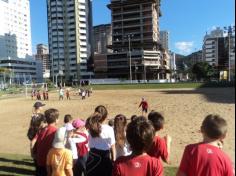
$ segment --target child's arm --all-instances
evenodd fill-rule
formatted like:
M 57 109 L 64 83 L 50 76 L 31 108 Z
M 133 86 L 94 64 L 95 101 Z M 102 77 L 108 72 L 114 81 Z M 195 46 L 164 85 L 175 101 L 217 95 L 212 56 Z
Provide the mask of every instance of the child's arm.
M 170 159 L 169 155 L 170 157 L 170 151 L 172 138 L 168 135 L 164 137 L 164 138 L 166 142 L 167 151 L 168 155 L 167 158 L 164 159 L 164 163 L 165 162 L 169 164 L 170 162 L 169 157 Z
M 111 146 L 111 153 L 112 161 L 115 161 L 116 159 L 116 149 L 115 144 Z

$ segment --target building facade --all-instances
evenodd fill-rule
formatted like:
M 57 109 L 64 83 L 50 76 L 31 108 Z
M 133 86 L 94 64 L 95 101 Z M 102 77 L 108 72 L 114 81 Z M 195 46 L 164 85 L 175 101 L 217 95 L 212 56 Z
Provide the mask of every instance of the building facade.
M 169 51 L 169 32 L 167 31 L 160 31 L 160 41 L 163 48 L 167 51 Z
M 94 70 L 95 78 L 107 78 L 107 54 L 112 52 L 111 48 L 110 50 L 108 46 L 112 45 L 112 31 L 111 24 L 104 24 L 102 25 L 94 26 L 93 29 L 93 36 L 94 42 L 93 40 L 94 52 Z
M 50 57 L 52 61 L 52 69 L 51 71 L 53 79 L 59 75 L 66 82 L 78 82 L 80 79 L 87 78 L 92 74 L 88 72 L 87 64 L 92 54 L 92 47 L 91 43 L 92 39 L 91 33 L 92 27 L 91 29 L 92 17 L 91 0 L 47 0 L 48 18 L 48 25 L 49 47 Z
M 31 36 L 30 13 L 30 4 L 29 0 L 0 0 L 0 20 L 1 24 L 0 31 L 0 57 L 14 57 L 25 58 L 32 55 Z
M 50 74 L 51 62 L 49 56 L 49 51 L 47 46 L 43 44 L 38 44 L 37 47 L 37 54 L 35 55 L 35 59 L 41 61 L 42 63 L 43 74 L 43 78 L 50 78 Z
M 111 52 L 111 50 L 107 47 L 112 44 L 112 33 L 111 24 L 102 24 L 104 25 L 94 26 L 93 29 L 93 40 L 94 52 L 96 54 L 106 54 Z
M 202 50 L 201 50 L 194 52 L 191 54 L 187 56 L 186 55 L 186 60 L 188 60 L 188 65 L 192 66 L 193 65 L 199 62 L 203 62 L 203 55 Z
M 225 30 L 218 28 L 210 33 L 205 35 L 203 45 L 203 60 L 207 62 L 220 72 L 228 72 L 226 76 L 227 78 L 229 75 L 229 70 L 232 71 L 231 77 L 235 77 L 235 30 L 233 33 L 232 29 L 236 27 L 230 27 L 229 29 Z
M 15 58 L 7 57 L 4 57 L 0 58 L 0 67 L 6 68 L 9 72 L 10 82 L 11 83 L 19 84 L 36 82 L 37 83 L 42 83 L 43 81 L 43 77 L 42 62 L 36 60 L 32 58 L 34 57 L 26 58 Z
M 113 53 L 107 55 L 108 69 L 108 78 L 137 79 L 158 79 L 159 75 L 163 75 L 166 69 L 170 69 L 168 65 L 162 65 L 168 62 L 167 61 L 164 52 L 161 51 L 159 28 L 159 17 L 161 16 L 160 7 L 160 0 L 125 0 L 127 1 L 119 0 L 111 0 L 111 2 L 108 6 L 112 13 L 112 44 L 110 47 Z

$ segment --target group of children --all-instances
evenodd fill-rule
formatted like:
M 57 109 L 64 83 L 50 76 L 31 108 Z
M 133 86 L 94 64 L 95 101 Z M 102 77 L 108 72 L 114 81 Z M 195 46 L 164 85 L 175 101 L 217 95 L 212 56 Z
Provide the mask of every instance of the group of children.
M 58 175 L 79 176 L 83 174 L 87 176 L 163 176 L 163 170 L 162 161 L 170 163 L 170 155 L 171 137 L 167 135 L 163 138 L 159 136 L 159 131 L 163 129 L 165 121 L 163 115 L 155 111 L 151 111 L 147 117 L 133 115 L 129 124 L 126 116 L 120 114 L 115 117 L 112 125 L 107 125 L 108 112 L 105 106 L 97 106 L 91 116 L 85 121 L 78 119 L 74 119 L 69 115 L 64 116 L 64 126 L 58 129 L 57 127 L 59 116 L 59 111 L 55 109 L 46 110 L 44 114 L 41 114 L 44 104 L 38 102 L 34 105 L 35 109 L 30 125 L 32 135 L 28 135 L 31 145 L 31 154 L 35 161 L 36 171 L 36 176 Z M 217 115 L 209 115 L 204 120 L 201 127 L 201 131 L 203 135 L 203 141 L 196 144 L 188 145 L 185 149 L 181 163 L 178 171 L 177 176 L 234 176 L 234 168 L 229 158 L 222 150 L 223 141 L 227 132 L 227 123 L 223 118 Z
M 37 92 L 34 88 L 31 93 L 31 99 L 33 100 L 35 96 L 36 100 L 41 101 L 42 99 L 41 93 L 40 90 L 37 90 Z M 49 99 L 49 95 L 48 90 L 43 90 L 43 99 L 44 101 L 48 101 Z

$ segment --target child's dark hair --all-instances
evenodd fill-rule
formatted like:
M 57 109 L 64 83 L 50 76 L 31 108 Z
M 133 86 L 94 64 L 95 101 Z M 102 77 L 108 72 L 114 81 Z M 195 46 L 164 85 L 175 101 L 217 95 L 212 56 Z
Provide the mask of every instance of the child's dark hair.
M 117 145 L 121 147 L 124 147 L 126 139 L 125 131 L 127 123 L 127 119 L 124 115 L 121 114 L 117 115 L 114 119 L 114 130 L 116 142 Z
M 131 121 L 133 121 L 139 116 L 135 115 L 132 115 L 131 117 Z
M 127 125 L 126 136 L 131 148 L 134 153 L 140 154 L 149 150 L 152 144 L 154 136 L 154 129 L 152 125 L 145 117 L 141 116 L 139 117 Z
M 219 116 L 220 115 L 215 115 L 211 114 L 206 117 L 203 122 L 202 125 L 201 130 L 202 128 L 203 134 L 204 132 L 207 136 L 208 137 L 212 139 L 219 139 L 225 136 L 227 132 L 227 124 L 226 120 Z
M 96 112 L 88 118 L 86 122 L 86 127 L 89 131 L 90 135 L 94 138 L 96 137 L 100 137 L 101 129 L 101 124 L 99 123 L 103 122 L 102 120 L 103 118 L 101 114 Z
M 98 105 L 95 109 L 95 114 L 96 112 L 101 114 L 102 118 L 103 119 L 105 119 L 101 121 L 103 121 L 107 118 L 108 114 L 108 112 L 105 106 L 101 105 L 99 107 Z
M 68 123 L 69 122 L 73 119 L 71 115 L 69 114 L 68 114 L 64 116 L 64 123 Z
M 46 122 L 49 124 L 55 123 L 59 117 L 59 111 L 56 109 L 49 109 L 45 111 L 45 114 Z
M 110 119 L 108 122 L 108 125 L 112 127 L 114 126 L 114 119 Z
M 148 116 L 148 120 L 150 120 L 153 125 L 153 126 L 156 132 L 157 131 L 158 131 L 162 129 L 164 125 L 165 121 L 163 115 L 158 112 L 154 111 L 151 111 Z

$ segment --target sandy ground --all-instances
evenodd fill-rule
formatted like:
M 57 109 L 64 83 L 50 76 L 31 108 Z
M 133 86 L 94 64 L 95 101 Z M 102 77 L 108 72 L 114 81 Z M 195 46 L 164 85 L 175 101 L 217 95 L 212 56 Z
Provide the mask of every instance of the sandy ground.
M 95 91 L 91 97 L 83 101 L 78 97 L 72 97 L 73 100 L 69 101 L 66 100 L 58 102 L 57 92 L 50 95 L 50 101 L 46 102 L 45 109 L 54 107 L 60 110 L 60 122 L 59 126 L 62 125 L 64 114 L 70 114 L 75 118 L 79 117 L 85 119 L 91 114 L 96 106 L 102 104 L 108 108 L 110 118 L 121 113 L 129 117 L 134 114 L 140 115 L 142 113 L 138 108 L 141 98 L 144 97 L 148 100 L 151 109 L 159 111 L 164 114 L 166 121 L 165 129 L 160 133 L 162 136 L 169 134 L 173 139 L 171 151 L 171 161 L 174 166 L 179 164 L 185 145 L 197 142 L 201 140 L 201 135 L 199 132 L 200 125 L 204 117 L 210 113 L 216 113 L 227 119 L 229 126 L 228 135 L 225 141 L 224 150 L 231 158 L 235 162 L 234 152 L 235 150 L 235 113 L 234 115 L 235 109 L 235 90 L 230 88 L 222 89 L 206 89 L 192 90 L 188 89 L 182 90 L 136 90 L 102 91 Z M 13 98 L 0 100 L 0 127 L 1 131 L 0 146 L 0 153 L 29 154 L 29 141 L 27 140 L 26 133 L 31 116 L 33 101 L 29 98 L 22 97 L 20 98 Z

